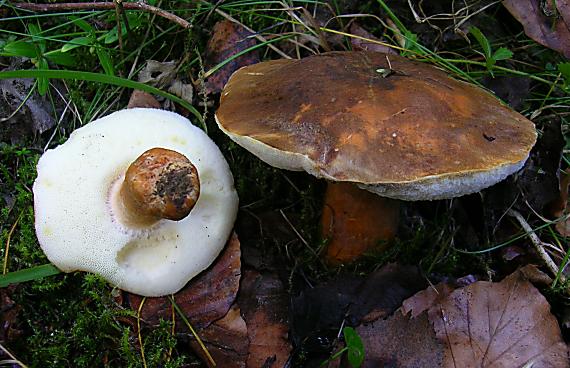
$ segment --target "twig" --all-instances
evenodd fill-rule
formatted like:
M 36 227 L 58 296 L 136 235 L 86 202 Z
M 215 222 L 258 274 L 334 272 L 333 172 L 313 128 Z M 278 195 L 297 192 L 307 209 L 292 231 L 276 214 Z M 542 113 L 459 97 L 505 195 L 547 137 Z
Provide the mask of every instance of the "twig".
M 508 212 L 508 214 L 516 219 L 524 230 L 530 239 L 535 249 L 540 257 L 554 276 L 558 275 L 559 268 L 544 249 L 543 243 L 523 217 L 518 211 L 511 209 Z M 562 274 L 559 279 L 564 283 L 565 279 Z
M 12 7 L 20 9 L 38 12 L 50 12 L 68 10 L 114 10 L 116 6 L 116 2 L 99 2 L 77 3 L 26 3 L 19 2 L 10 4 Z M 188 29 L 192 27 L 191 23 L 178 16 L 156 7 L 147 4 L 141 1 L 135 2 L 123 2 L 121 7 L 125 10 L 139 10 L 155 14 L 177 24 L 186 29 Z

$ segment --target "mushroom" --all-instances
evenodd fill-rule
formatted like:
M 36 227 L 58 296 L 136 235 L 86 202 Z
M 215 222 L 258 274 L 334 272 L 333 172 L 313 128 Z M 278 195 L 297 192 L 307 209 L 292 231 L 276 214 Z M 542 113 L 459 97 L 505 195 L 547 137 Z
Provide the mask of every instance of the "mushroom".
M 145 296 L 160 296 L 177 292 L 192 278 L 211 264 L 223 248 L 230 235 L 237 212 L 238 199 L 228 165 L 218 148 L 205 133 L 180 115 L 162 110 L 135 108 L 116 112 L 76 130 L 65 143 L 45 153 L 38 162 L 38 175 L 33 187 L 36 231 L 40 245 L 50 261 L 62 271 L 69 272 L 79 270 L 97 273 L 121 289 Z
M 397 56 L 374 52 L 331 52 L 296 60 L 275 60 L 244 67 L 233 74 L 223 91 L 216 117 L 219 127 L 234 141 L 272 166 L 290 170 L 304 170 L 317 177 L 336 182 L 348 182 L 384 197 L 410 201 L 446 199 L 477 192 L 498 182 L 520 169 L 526 161 L 537 136 L 533 123 L 501 103 L 490 93 L 473 85 L 453 79 L 437 68 Z

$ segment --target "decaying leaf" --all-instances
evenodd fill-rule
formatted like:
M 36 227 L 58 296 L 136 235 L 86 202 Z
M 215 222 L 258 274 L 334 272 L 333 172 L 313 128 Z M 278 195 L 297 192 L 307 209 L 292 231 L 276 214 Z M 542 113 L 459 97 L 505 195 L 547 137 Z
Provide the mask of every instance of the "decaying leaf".
M 245 368 L 248 355 L 249 343 L 247 326 L 244 320 L 241 316 L 239 307 L 234 304 L 223 318 L 219 319 L 204 329 L 200 330 L 198 333 L 209 353 L 218 367 L 237 368 Z M 191 341 L 192 349 L 201 357 L 204 362 L 209 363 L 208 359 L 203 350 L 195 340 Z
M 177 63 L 173 61 L 163 62 L 152 60 L 148 60 L 144 68 L 139 73 L 138 78 L 139 82 L 148 84 L 158 88 L 164 89 L 173 94 L 192 104 L 193 96 L 193 88 L 190 83 L 186 83 L 177 75 L 178 69 Z M 168 105 L 170 100 L 166 100 Z
M 187 284 L 182 290 L 175 294 L 174 299 L 194 328 L 203 328 L 208 326 L 213 322 L 225 316 L 236 298 L 241 274 L 240 243 L 234 232 L 223 251 L 213 265 Z M 140 316 L 142 320 L 151 325 L 158 325 L 160 319 L 170 320 L 172 312 L 171 300 L 167 297 L 146 298 Z M 124 298 L 127 298 L 133 310 L 137 311 L 142 300 L 141 296 L 126 292 Z M 176 324 L 177 330 L 188 332 L 187 328 L 181 320 L 177 320 Z
M 138 90 L 134 90 L 132 93 L 128 103 L 127 108 L 153 108 L 160 109 L 161 107 L 160 103 L 156 99 L 152 94 L 142 91 Z
M 567 1 L 556 1 L 557 9 L 549 6 L 555 2 L 539 0 L 504 0 L 502 3 L 513 16 L 523 25 L 525 34 L 540 44 L 562 53 L 565 57 L 570 58 L 570 8 Z M 560 13 L 561 19 L 557 18 Z
M 523 193 L 525 201 L 538 213 L 543 213 L 547 206 L 559 197 L 560 190 L 559 175 L 563 149 L 565 145 L 565 140 L 562 133 L 562 127 L 560 119 L 553 119 L 543 124 L 542 133 L 533 148 L 524 169 L 517 178 L 517 184 Z
M 568 350 L 562 339 L 560 329 L 555 318 L 549 311 L 550 307 L 545 298 L 526 278 L 522 272 L 517 271 L 498 283 L 479 281 L 451 292 L 446 296 L 444 292 L 432 299 L 433 303 L 416 303 L 415 296 L 406 301 L 400 312 L 404 313 L 411 312 L 412 319 L 426 311 L 438 339 L 445 345 L 444 367 L 510 367 L 514 366 L 553 367 L 569 367 Z M 420 292 L 419 296 L 425 298 Z
M 176 62 L 172 61 L 166 62 L 161 62 L 153 60 L 147 60 L 144 68 L 139 72 L 138 77 L 139 82 L 151 85 L 158 88 L 165 87 L 171 84 L 171 82 L 175 79 L 177 66 Z
M 566 169 L 565 171 L 560 174 L 560 195 L 550 204 L 549 213 L 550 216 L 556 219 L 562 217 L 569 212 L 568 205 L 568 201 L 570 189 L 570 169 Z M 561 235 L 566 236 L 570 236 L 570 218 L 565 219 L 567 220 L 560 221 L 555 224 L 555 228 Z
M 381 319 L 369 324 L 364 324 L 356 329 L 362 339 L 366 350 L 365 360 L 362 366 L 364 368 L 389 367 L 409 368 L 434 367 L 442 367 L 444 352 L 444 346 L 437 338 L 425 313 L 415 318 L 410 319 L 397 311 L 393 316 L 385 320 Z
M 11 297 L 17 285 L 12 285 L 8 287 L 0 289 L 0 344 L 5 344 L 15 337 L 21 334 L 21 331 L 16 327 L 18 314 L 22 308 L 22 307 L 14 302 Z
M 296 347 L 295 360 L 303 360 L 301 364 L 308 366 L 319 363 L 330 355 L 333 344 L 343 324 L 354 326 L 366 321 L 371 321 L 389 316 L 401 305 L 402 301 L 425 287 L 425 281 L 416 268 L 411 266 L 403 266 L 396 264 L 389 264 L 365 278 L 345 275 L 341 275 L 335 280 L 305 290 L 291 301 L 292 325 L 292 339 Z
M 34 82 L 32 79 L 6 79 L 0 81 L 0 91 L 1 95 L 0 108 L 0 141 L 16 141 L 23 140 L 23 137 L 31 135 L 40 134 L 54 127 L 57 122 L 51 114 L 52 108 L 47 98 L 40 96 L 35 90 L 29 97 L 28 95 L 33 88 Z
M 323 231 L 323 237 L 329 240 L 325 255 L 326 262 L 334 265 L 353 262 L 366 253 L 375 252 L 381 252 L 387 248 L 396 235 L 399 221 L 399 201 L 382 197 L 362 189 L 351 183 L 329 183 L 326 191 L 323 208 L 321 227 Z
M 288 322 L 288 297 L 282 283 L 276 276 L 269 274 L 261 274 L 255 271 L 246 271 L 243 276 L 238 301 L 247 325 L 247 329 L 249 340 L 249 352 L 246 366 L 250 368 L 259 367 L 272 367 L 277 368 L 284 367 L 289 357 L 292 348 L 288 338 L 289 327 Z
M 380 52 L 388 54 L 397 54 L 394 49 L 377 43 L 365 40 L 366 39 L 376 41 L 380 41 L 374 36 L 359 25 L 355 22 L 353 22 L 350 27 L 350 34 L 354 35 L 359 37 L 351 37 L 350 41 L 354 51 L 359 51 L 364 50 Z
M 225 61 L 242 51 L 250 47 L 254 46 L 256 42 L 251 33 L 238 24 L 227 20 L 223 20 L 215 24 L 212 32 L 212 36 L 207 43 L 205 65 L 206 71 Z M 212 93 L 219 93 L 223 88 L 231 75 L 238 69 L 244 66 L 259 62 L 259 56 L 257 50 L 254 50 L 235 58 L 218 70 L 205 81 L 207 92 Z

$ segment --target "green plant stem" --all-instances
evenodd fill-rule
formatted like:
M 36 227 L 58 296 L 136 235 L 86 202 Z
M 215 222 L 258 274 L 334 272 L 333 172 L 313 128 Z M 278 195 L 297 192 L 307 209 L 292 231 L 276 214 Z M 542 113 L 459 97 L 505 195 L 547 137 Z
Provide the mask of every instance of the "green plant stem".
M 544 83 L 551 86 L 555 86 L 558 84 L 537 76 L 528 73 L 507 68 L 499 66 L 493 65 L 491 69 L 505 72 L 516 75 L 527 77 L 534 80 Z M 464 64 L 475 65 L 480 66 L 485 68 L 487 67 L 486 63 L 471 60 L 455 59 L 445 59 L 447 62 L 459 64 Z

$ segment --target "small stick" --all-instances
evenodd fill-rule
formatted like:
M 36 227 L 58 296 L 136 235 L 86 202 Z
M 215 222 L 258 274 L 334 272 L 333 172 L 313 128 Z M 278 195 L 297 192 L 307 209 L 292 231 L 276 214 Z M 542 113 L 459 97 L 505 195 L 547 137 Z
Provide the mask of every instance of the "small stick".
M 509 208 L 508 213 L 509 215 L 516 218 L 519 223 L 529 237 L 535 249 L 548 268 L 555 277 L 557 275 L 559 270 L 558 267 L 552 259 L 544 249 L 543 243 L 523 217 L 518 211 Z M 563 275 L 560 276 L 560 281 L 565 282 L 565 279 Z
M 15 8 L 39 12 L 50 12 L 66 10 L 112 10 L 116 9 L 116 3 L 114 2 L 100 2 L 78 3 L 28 3 L 18 2 L 10 4 Z M 178 16 L 156 7 L 147 4 L 141 1 L 135 2 L 123 2 L 121 7 L 125 10 L 140 10 L 155 14 L 176 23 L 187 30 L 192 27 L 191 23 Z

